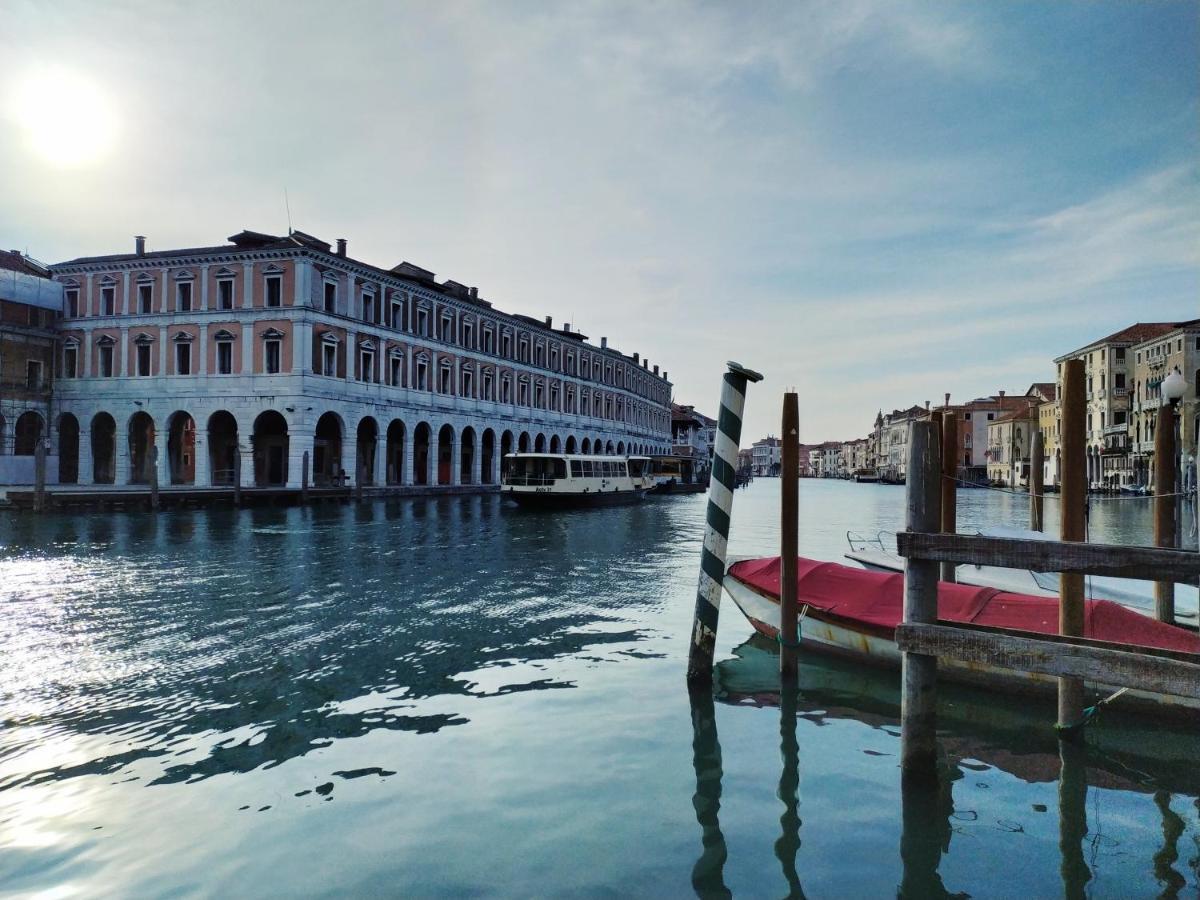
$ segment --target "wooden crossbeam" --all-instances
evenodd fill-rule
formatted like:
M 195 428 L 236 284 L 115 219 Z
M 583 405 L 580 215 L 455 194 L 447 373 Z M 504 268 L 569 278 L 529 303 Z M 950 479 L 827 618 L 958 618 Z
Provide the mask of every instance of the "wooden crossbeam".
M 899 555 L 908 559 L 994 566 L 1045 572 L 1076 573 L 1200 585 L 1200 554 L 1183 550 L 1084 543 L 1003 538 L 958 534 L 899 532 L 896 537 Z
M 991 665 L 1012 670 L 1079 678 L 1086 681 L 1196 699 L 1200 699 L 1200 655 L 1192 661 L 1149 654 L 1095 646 L 1096 642 L 1076 644 L 1062 638 L 1051 640 L 937 624 L 906 623 L 897 626 L 895 637 L 899 649 L 912 653 Z

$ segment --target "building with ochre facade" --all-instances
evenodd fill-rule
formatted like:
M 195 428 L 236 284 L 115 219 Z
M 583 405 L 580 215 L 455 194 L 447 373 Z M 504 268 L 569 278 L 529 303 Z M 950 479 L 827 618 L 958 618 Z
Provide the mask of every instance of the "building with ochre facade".
M 55 397 L 60 425 L 51 434 L 52 449 L 77 458 L 79 484 L 141 484 L 157 474 L 159 485 L 300 487 L 305 453 L 314 485 L 485 485 L 498 483 L 502 455 L 519 450 L 579 453 L 667 453 L 671 445 L 671 386 L 666 371 L 609 347 L 604 337 L 596 347 L 569 326 L 501 312 L 472 289 L 405 262 L 385 270 L 347 256 L 345 240 L 336 247 L 297 231 L 283 237 L 243 231 L 221 246 L 150 252 L 138 237 L 134 253 L 76 259 L 50 267 L 64 291 Z

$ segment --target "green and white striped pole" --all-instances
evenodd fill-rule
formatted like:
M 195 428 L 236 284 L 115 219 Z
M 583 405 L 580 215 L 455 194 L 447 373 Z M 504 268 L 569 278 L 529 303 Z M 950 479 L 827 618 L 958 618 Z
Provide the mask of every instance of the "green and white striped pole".
M 762 375 L 729 361 L 723 381 L 706 516 L 706 522 L 692 635 L 688 664 L 687 681 L 690 686 L 699 686 L 711 683 L 723 579 L 726 565 L 726 553 L 747 383 L 762 381 Z

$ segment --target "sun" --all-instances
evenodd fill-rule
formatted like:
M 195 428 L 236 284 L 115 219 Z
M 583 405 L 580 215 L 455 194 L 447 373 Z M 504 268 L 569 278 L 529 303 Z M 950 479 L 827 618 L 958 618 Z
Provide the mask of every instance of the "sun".
M 93 80 L 68 68 L 45 68 L 32 71 L 17 83 L 12 99 L 12 112 L 17 125 L 24 132 L 27 144 L 34 153 L 49 164 L 64 168 L 78 168 L 93 164 L 104 158 L 113 147 L 116 137 L 116 112 L 102 88 Z

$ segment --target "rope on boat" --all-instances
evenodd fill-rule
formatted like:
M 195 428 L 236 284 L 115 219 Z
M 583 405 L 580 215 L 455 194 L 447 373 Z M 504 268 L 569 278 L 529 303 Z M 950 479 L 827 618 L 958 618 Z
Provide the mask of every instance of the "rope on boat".
M 784 640 L 782 630 L 778 630 L 776 635 L 777 641 L 781 646 L 794 649 L 801 647 L 802 631 L 802 623 L 809 609 L 809 604 L 804 604 L 799 613 L 797 619 L 797 636 L 795 642 L 789 642 Z

